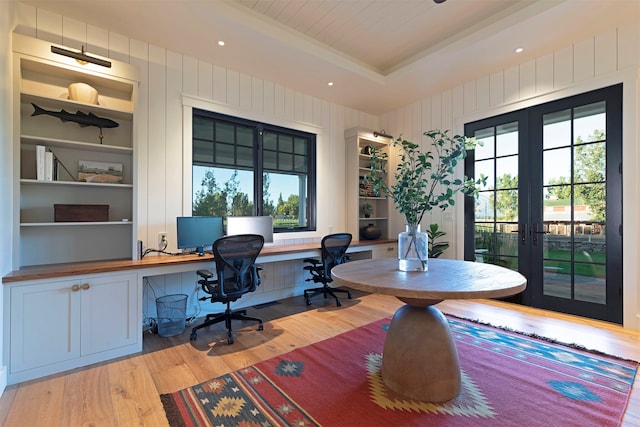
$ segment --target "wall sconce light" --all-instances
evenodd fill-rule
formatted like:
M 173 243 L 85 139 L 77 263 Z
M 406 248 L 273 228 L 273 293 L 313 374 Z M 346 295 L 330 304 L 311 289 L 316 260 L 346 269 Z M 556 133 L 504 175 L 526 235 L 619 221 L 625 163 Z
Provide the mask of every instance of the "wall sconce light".
M 51 52 L 76 59 L 76 60 L 82 64 L 91 63 L 105 67 L 111 68 L 111 62 L 109 61 L 94 57 L 87 54 L 83 44 L 81 52 L 77 52 L 54 46 L 51 46 Z
M 379 130 L 381 131 L 375 131 L 373 132 L 373 136 L 377 138 L 379 136 L 388 138 L 393 139 L 393 136 L 386 134 L 386 131 L 383 129 Z

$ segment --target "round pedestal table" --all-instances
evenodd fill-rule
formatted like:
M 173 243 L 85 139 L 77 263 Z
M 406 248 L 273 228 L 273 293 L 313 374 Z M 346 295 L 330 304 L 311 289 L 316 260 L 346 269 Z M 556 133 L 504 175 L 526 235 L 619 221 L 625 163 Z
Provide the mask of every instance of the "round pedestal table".
M 434 305 L 446 299 L 471 299 L 505 297 L 522 292 L 526 287 L 526 279 L 518 272 L 494 265 L 456 260 L 430 259 L 427 272 L 405 272 L 398 270 L 398 259 L 371 259 L 349 262 L 336 266 L 332 271 L 333 282 L 366 292 L 393 295 L 406 304 L 394 313 L 384 344 L 382 364 L 382 378 L 387 387 L 396 392 L 413 399 L 429 402 L 443 402 L 458 396 L 461 386 L 461 375 L 457 350 L 446 318 Z

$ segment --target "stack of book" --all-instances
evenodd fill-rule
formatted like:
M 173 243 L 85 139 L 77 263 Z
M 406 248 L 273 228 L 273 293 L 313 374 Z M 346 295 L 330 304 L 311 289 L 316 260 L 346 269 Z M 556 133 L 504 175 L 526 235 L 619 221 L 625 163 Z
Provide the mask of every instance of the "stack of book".
M 53 181 L 58 179 L 58 175 L 57 171 L 58 167 L 58 161 L 51 150 L 41 145 L 36 145 L 36 179 L 43 181 Z

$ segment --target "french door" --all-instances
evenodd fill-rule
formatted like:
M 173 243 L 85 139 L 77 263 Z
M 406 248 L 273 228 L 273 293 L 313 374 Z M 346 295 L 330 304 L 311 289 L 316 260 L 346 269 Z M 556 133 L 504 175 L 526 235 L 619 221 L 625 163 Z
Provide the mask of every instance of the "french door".
M 621 154 L 622 142 L 622 84 L 471 123 L 465 124 L 465 135 L 475 137 L 480 143 L 465 161 L 466 174 L 477 178 L 483 175 L 488 178 L 477 199 L 467 198 L 465 206 L 465 259 L 496 264 L 520 271 L 528 280 L 527 290 L 511 300 L 527 305 L 618 323 L 622 323 L 622 197 Z

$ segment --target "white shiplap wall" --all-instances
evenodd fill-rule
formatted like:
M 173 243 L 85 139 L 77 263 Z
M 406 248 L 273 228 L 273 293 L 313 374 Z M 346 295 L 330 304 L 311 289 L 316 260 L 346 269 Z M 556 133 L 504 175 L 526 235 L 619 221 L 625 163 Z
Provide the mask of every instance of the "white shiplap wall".
M 206 63 L 193 58 L 22 4 L 18 2 L 19 32 L 35 37 L 77 48 L 84 44 L 89 51 L 138 66 L 142 76 L 136 115 L 138 125 L 136 154 L 138 211 L 136 217 L 138 238 L 154 246 L 159 231 L 168 231 L 170 242 L 175 242 L 175 217 L 182 214 L 183 186 L 181 94 L 209 100 L 251 115 L 259 115 L 268 119 L 314 125 L 322 130 L 318 151 L 319 200 L 333 208 L 320 210 L 318 233 L 306 238 L 315 238 L 344 226 L 344 209 L 343 174 L 335 172 L 344 170 L 343 129 L 358 126 L 373 129 L 383 128 L 394 136 L 404 132 L 405 137 L 419 141 L 424 130 L 438 128 L 461 132 L 466 122 L 624 81 L 624 218 L 634 218 L 640 206 L 637 188 L 639 160 L 638 155 L 638 66 L 640 62 L 640 27 L 637 23 L 603 33 L 594 32 L 594 36 L 572 44 L 560 42 L 554 50 L 532 58 L 524 58 L 521 63 L 442 90 L 412 104 L 377 117 L 337 105 L 249 75 Z M 639 328 L 637 283 L 639 278 L 636 258 L 639 229 L 632 221 L 625 221 L 624 258 L 625 326 Z M 460 208 L 424 221 L 441 223 L 453 244 L 448 257 L 462 257 L 462 216 Z M 191 294 L 194 276 L 156 278 L 153 284 L 159 294 L 179 290 Z M 276 286 L 297 270 L 296 266 L 276 266 L 267 286 Z M 392 225 L 400 232 L 403 221 L 397 216 Z
M 408 139 L 424 142 L 423 131 L 431 129 L 450 129 L 454 133 L 463 133 L 465 123 L 622 82 L 624 86 L 623 103 L 623 179 L 624 257 L 623 262 L 624 326 L 640 329 L 640 304 L 638 258 L 640 231 L 636 220 L 640 207 L 638 186 L 640 165 L 640 152 L 637 148 L 640 138 L 640 21 L 607 32 L 595 34 L 591 37 L 573 44 L 565 44 L 559 41 L 556 50 L 534 58 L 526 58 L 518 65 L 496 71 L 434 94 L 413 104 L 382 115 L 380 125 L 395 136 L 401 133 Z M 444 214 L 437 212 L 424 220 L 424 224 L 439 223 L 448 234 L 447 238 L 453 243 L 446 255 L 452 258 L 463 258 L 463 208 L 460 202 L 457 208 Z M 399 231 L 403 226 L 401 218 L 395 217 L 393 227 Z
M 289 243 L 296 239 L 317 240 L 329 232 L 343 230 L 345 225 L 344 158 L 344 130 L 351 127 L 378 128 L 379 121 L 377 117 L 330 102 L 248 75 L 118 34 L 18 2 L 18 33 L 79 49 L 84 45 L 90 52 L 134 65 L 139 69 L 141 77 L 136 107 L 135 188 L 138 208 L 134 215 L 138 237 L 148 247 L 156 248 L 158 232 L 168 232 L 170 251 L 176 242 L 175 217 L 191 212 L 183 212 L 183 200 L 192 185 L 184 178 L 183 157 L 183 95 L 198 98 L 227 111 L 232 110 L 240 116 L 276 123 L 289 123 L 318 128 L 318 199 L 324 208 L 318 209 L 318 230 L 314 233 L 292 234 L 276 237 L 285 239 L 282 243 Z M 270 266 L 266 269 L 264 282 L 256 296 L 289 286 L 292 292 L 300 293 L 304 285 L 301 272 L 301 261 Z M 195 273 L 153 277 L 148 282 L 158 295 L 177 292 L 193 294 Z M 154 294 L 149 287 L 145 292 L 144 312 L 154 316 Z M 195 311 L 196 301 L 189 303 Z

